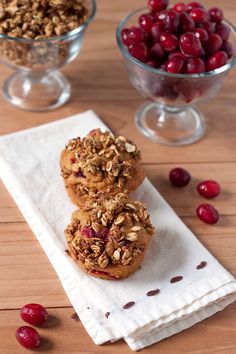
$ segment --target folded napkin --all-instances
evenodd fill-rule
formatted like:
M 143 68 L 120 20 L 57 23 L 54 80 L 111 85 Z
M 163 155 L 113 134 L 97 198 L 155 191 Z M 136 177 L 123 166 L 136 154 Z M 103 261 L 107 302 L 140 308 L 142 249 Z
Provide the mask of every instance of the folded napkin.
M 131 197 L 147 203 L 152 222 L 157 230 L 157 234 L 152 238 L 150 246 L 140 270 L 128 278 L 120 281 L 106 281 L 89 276 L 82 272 L 65 252 L 66 244 L 63 232 L 70 220 L 71 214 L 75 207 L 69 200 L 65 191 L 59 168 L 59 155 L 67 141 L 73 137 L 86 135 L 93 128 L 108 129 L 91 110 L 59 121 L 5 136 L 0 138 L 0 176 L 14 199 L 54 267 L 71 302 L 89 334 L 97 345 L 109 341 L 115 341 L 123 337 L 132 350 L 138 350 L 187 328 L 221 310 L 236 299 L 236 281 L 201 244 L 193 234 L 183 223 L 147 179 Z

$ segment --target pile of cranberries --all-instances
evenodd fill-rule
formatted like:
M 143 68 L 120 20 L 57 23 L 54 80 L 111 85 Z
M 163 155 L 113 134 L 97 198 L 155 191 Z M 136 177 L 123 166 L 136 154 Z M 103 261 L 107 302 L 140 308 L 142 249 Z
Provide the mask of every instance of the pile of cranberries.
M 211 205 L 204 203 L 199 206 L 196 210 L 197 215 L 199 219 L 208 224 L 216 224 L 219 219 L 219 214 L 218 210 Z M 198 193 L 205 198 L 210 199 L 217 197 L 220 193 L 221 189 L 219 183 L 213 180 L 207 180 L 198 184 L 197 189 Z M 187 185 L 191 180 L 191 176 L 189 172 L 181 167 L 177 167 L 172 169 L 169 174 L 169 179 L 172 184 L 177 187 L 183 187 Z
M 47 321 L 48 315 L 47 311 L 42 305 L 38 304 L 31 303 L 26 305 L 21 308 L 20 314 L 21 318 L 26 322 L 34 326 L 41 326 Z M 17 340 L 20 344 L 26 348 L 30 349 L 34 349 L 38 347 L 40 344 L 40 336 L 37 330 L 30 326 L 20 326 L 16 331 L 15 335 Z
M 130 28 L 123 28 L 122 33 L 122 39 L 129 52 L 133 57 L 146 64 L 154 68 L 174 74 L 197 74 L 214 70 L 226 64 L 229 58 L 233 57 L 233 48 L 231 44 L 228 40 L 230 35 L 230 30 L 226 24 L 222 22 L 223 18 L 223 11 L 216 7 L 206 10 L 202 4 L 198 2 L 191 2 L 187 4 L 180 2 L 171 7 L 168 7 L 169 0 L 148 0 L 148 5 L 150 12 L 142 14 L 139 18 L 139 24 Z

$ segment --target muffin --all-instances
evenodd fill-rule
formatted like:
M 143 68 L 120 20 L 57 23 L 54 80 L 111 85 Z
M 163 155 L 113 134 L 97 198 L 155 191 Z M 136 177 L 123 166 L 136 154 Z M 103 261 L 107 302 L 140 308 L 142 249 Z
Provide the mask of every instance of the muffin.
M 84 197 L 88 196 L 98 196 L 105 193 L 111 195 L 126 191 L 129 192 L 135 190 L 143 182 L 144 174 L 140 161 L 141 158 L 140 153 L 135 144 L 130 140 L 122 136 L 117 137 L 109 132 L 102 132 L 98 129 L 92 131 L 82 139 L 78 138 L 70 140 L 61 154 L 60 165 L 65 185 L 69 195 L 73 203 L 79 206 L 83 204 Z
M 125 193 L 119 193 L 112 198 L 108 195 L 104 195 L 99 198 L 87 197 L 86 201 L 83 207 L 73 213 L 71 223 L 64 232 L 68 243 L 68 252 L 74 260 L 83 270 L 91 275 L 99 278 L 112 280 L 126 278 L 137 270 L 142 262 L 150 240 L 154 232 L 154 228 L 151 224 L 149 215 L 144 204 L 139 201 L 131 201 Z

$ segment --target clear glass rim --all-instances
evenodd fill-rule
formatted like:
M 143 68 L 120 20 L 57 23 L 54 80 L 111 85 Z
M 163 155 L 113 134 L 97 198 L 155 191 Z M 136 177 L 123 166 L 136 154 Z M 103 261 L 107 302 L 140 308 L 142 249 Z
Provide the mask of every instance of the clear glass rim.
M 212 77 L 228 71 L 233 67 L 236 62 L 236 54 L 230 59 L 228 63 L 221 67 L 217 69 L 208 72 L 197 74 L 176 74 L 170 73 L 156 69 L 145 64 L 136 59 L 137 58 L 132 57 L 124 45 L 121 36 L 121 32 L 124 27 L 129 19 L 140 12 L 148 12 L 148 8 L 140 8 L 130 13 L 121 20 L 117 28 L 116 33 L 116 37 L 118 45 L 124 57 L 128 59 L 140 67 L 152 73 L 161 75 L 173 78 L 201 78 Z M 236 38 L 236 29 L 227 19 L 223 21 L 230 27 L 231 31 Z
M 18 38 L 9 36 L 5 34 L 0 34 L 0 39 L 3 39 L 17 42 L 18 43 L 25 43 L 29 44 L 38 43 L 47 43 L 52 41 L 65 40 L 76 35 L 82 31 L 90 24 L 94 17 L 96 13 L 96 0 L 90 0 L 92 4 L 92 7 L 91 12 L 86 21 L 80 26 L 71 31 L 59 36 L 55 36 L 45 39 L 36 39 Z

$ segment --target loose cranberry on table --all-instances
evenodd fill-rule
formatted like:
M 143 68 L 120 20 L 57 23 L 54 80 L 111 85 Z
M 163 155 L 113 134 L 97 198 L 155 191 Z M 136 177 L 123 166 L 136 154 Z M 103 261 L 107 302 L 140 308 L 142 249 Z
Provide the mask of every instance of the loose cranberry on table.
M 206 198 L 214 198 L 220 194 L 220 190 L 221 190 L 219 183 L 213 180 L 207 180 L 198 184 L 197 189 L 200 195 Z
M 208 204 L 202 204 L 197 208 L 196 212 L 199 219 L 204 222 L 208 224 L 214 224 L 218 222 L 219 218 L 219 214 L 218 210 L 213 207 L 212 205 Z
M 178 167 L 171 170 L 169 174 L 169 179 L 171 183 L 175 186 L 179 187 L 183 187 L 187 185 L 190 181 L 191 180 L 191 176 L 189 172 L 186 170 L 182 168 Z
M 15 335 L 18 342 L 24 347 L 29 349 L 33 349 L 37 348 L 40 344 L 40 336 L 38 332 L 33 328 L 29 326 L 23 326 L 19 328 L 16 331 Z
M 21 308 L 20 315 L 22 319 L 23 320 L 28 323 L 35 326 L 41 326 L 47 321 L 48 315 L 47 311 L 42 305 L 38 304 L 31 303 L 26 305 Z

